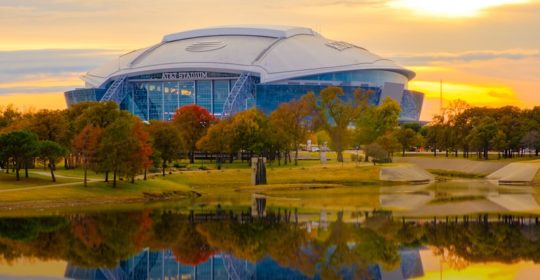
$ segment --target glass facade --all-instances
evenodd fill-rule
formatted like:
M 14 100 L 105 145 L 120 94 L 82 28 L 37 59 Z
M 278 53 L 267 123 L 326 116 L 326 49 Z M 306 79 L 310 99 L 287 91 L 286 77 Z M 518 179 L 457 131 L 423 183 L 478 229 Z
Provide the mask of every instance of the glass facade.
M 313 92 L 317 95 L 324 89 L 328 87 L 327 85 L 272 85 L 258 84 L 256 92 L 256 107 L 258 108 L 267 114 L 269 114 L 282 103 L 297 99 L 298 99 L 303 95 L 309 92 Z M 377 105 L 379 102 L 381 91 L 380 87 L 369 87 L 347 86 L 341 86 L 344 92 L 344 99 L 349 100 L 353 98 L 355 90 L 362 89 L 366 94 L 370 93 L 369 102 L 370 104 Z
M 82 102 L 93 101 L 97 101 L 101 99 L 104 94 L 106 90 L 105 89 L 89 88 L 86 88 L 82 89 L 78 89 L 70 91 L 65 92 L 64 94 L 67 106 L 69 107 L 75 104 Z
M 203 107 L 216 116 L 221 116 L 224 104 L 240 74 L 209 72 L 174 72 L 172 73 L 155 73 L 131 77 L 126 80 L 126 97 L 120 105 L 121 109 L 129 111 L 144 120 L 171 120 L 179 107 L 191 104 L 197 104 Z M 369 102 L 374 105 L 379 105 L 383 85 L 388 82 L 407 85 L 408 79 L 401 74 L 395 72 L 379 70 L 357 70 L 359 71 L 337 72 L 306 76 L 279 82 L 261 84 L 256 76 L 251 79 L 255 85 L 253 92 L 254 97 L 243 101 L 242 108 L 249 108 L 256 107 L 268 114 L 274 110 L 282 103 L 297 99 L 311 91 L 317 94 L 325 88 L 331 85 L 342 87 L 345 93 L 344 99 L 352 99 L 355 90 L 360 89 L 370 93 Z M 422 105 L 423 97 L 422 93 L 404 90 L 401 102 L 402 110 L 401 120 L 418 120 Z M 78 89 L 64 93 L 68 106 L 84 101 L 99 101 L 107 89 Z
M 338 81 L 344 83 L 365 83 L 371 86 L 377 86 L 381 87 L 387 82 L 397 83 L 406 85 L 405 86 L 407 89 L 408 80 L 405 76 L 399 73 L 389 71 L 379 70 L 358 70 L 356 71 L 336 72 L 313 75 L 301 77 L 296 78 L 291 80 L 323 81 Z

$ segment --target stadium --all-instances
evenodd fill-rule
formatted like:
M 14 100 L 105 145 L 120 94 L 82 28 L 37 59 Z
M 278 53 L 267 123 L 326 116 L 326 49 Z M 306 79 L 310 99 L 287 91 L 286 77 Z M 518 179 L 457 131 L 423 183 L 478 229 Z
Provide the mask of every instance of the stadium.
M 345 98 L 352 98 L 354 90 L 360 89 L 370 93 L 368 102 L 377 106 L 384 98 L 390 97 L 401 103 L 400 121 L 418 121 L 423 101 L 423 93 L 408 90 L 408 81 L 414 78 L 415 73 L 388 59 L 382 58 L 361 47 L 346 42 L 330 40 L 309 28 L 277 26 L 226 26 L 180 32 L 164 36 L 161 42 L 147 48 L 132 51 L 90 71 L 82 77 L 86 87 L 65 92 L 65 97 L 68 107 L 82 101 L 114 101 L 120 105 L 121 109 L 129 111 L 144 120 L 170 120 L 178 107 L 189 104 L 197 104 L 204 107 L 217 117 L 227 117 L 239 111 L 255 107 L 268 114 L 282 103 L 296 99 L 310 91 L 317 93 L 329 86 L 343 87 Z

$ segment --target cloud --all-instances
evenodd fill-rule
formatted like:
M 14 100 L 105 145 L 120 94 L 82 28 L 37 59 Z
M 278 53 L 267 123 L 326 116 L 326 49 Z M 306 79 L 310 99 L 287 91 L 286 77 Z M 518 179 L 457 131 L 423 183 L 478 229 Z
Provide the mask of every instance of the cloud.
M 327 1 L 322 1 L 318 2 L 319 5 L 330 6 L 345 6 L 349 7 L 364 6 L 368 6 L 383 7 L 390 1 L 386 0 L 325 0 Z
M 461 52 L 449 53 L 431 53 L 421 54 L 399 55 L 392 56 L 392 59 L 401 63 L 408 65 L 420 65 L 441 62 L 466 62 L 486 60 L 502 59 L 517 60 L 531 58 L 540 58 L 540 49 L 521 50 L 517 49 L 515 50 L 505 50 L 501 51 L 485 50 Z
M 93 68 L 118 55 L 121 51 L 111 50 L 87 49 L 68 49 L 64 50 L 54 49 L 49 50 L 0 51 L 0 95 L 19 93 L 32 93 L 61 92 L 83 84 L 78 77 Z

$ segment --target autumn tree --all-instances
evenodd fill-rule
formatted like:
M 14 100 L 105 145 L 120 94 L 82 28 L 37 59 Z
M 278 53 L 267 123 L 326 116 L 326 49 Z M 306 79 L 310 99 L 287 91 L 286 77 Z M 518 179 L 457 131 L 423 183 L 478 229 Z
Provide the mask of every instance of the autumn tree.
M 87 124 L 80 133 L 75 136 L 72 143 L 72 147 L 75 153 L 81 157 L 82 157 L 84 173 L 84 186 L 87 187 L 87 172 L 90 165 L 95 163 L 98 152 L 99 143 L 101 139 L 103 133 L 103 129 L 89 124 Z
M 197 105 L 187 105 L 179 108 L 176 112 L 173 119 L 174 124 L 176 125 L 180 133 L 180 135 L 189 152 L 190 163 L 194 164 L 194 153 L 196 148 L 196 144 L 199 139 L 204 136 L 207 130 L 215 119 L 205 108 Z
M 298 165 L 298 152 L 301 143 L 306 141 L 309 133 L 313 127 L 313 116 L 314 108 L 316 108 L 316 101 L 313 95 L 305 95 L 299 100 L 294 100 L 287 103 L 283 103 L 275 110 L 271 114 L 269 118 L 269 122 L 275 132 L 283 141 L 289 145 L 288 149 L 293 149 L 295 152 L 295 165 Z
M 152 164 L 151 155 L 152 157 L 153 151 L 149 133 L 145 130 L 144 125 L 138 118 L 134 117 L 132 119 L 133 126 L 131 132 L 131 136 L 136 143 L 135 143 L 128 162 L 126 175 L 130 178 L 132 183 L 136 182 L 135 181 L 135 176 L 139 173 L 144 170 L 144 175 L 146 180 L 146 174 L 147 170 Z
M 48 161 L 48 166 L 50 170 L 52 181 L 56 183 L 56 179 L 54 173 L 56 162 L 66 154 L 67 152 L 66 148 L 59 144 L 53 141 L 47 140 L 39 141 L 38 145 L 38 149 L 37 155 L 42 159 Z
M 217 168 L 221 170 L 222 156 L 223 153 L 230 153 L 232 150 L 232 130 L 231 123 L 230 119 L 226 119 L 218 121 L 214 124 L 208 129 L 206 134 L 197 142 L 197 147 L 198 149 L 210 152 L 216 154 L 217 158 L 216 159 Z

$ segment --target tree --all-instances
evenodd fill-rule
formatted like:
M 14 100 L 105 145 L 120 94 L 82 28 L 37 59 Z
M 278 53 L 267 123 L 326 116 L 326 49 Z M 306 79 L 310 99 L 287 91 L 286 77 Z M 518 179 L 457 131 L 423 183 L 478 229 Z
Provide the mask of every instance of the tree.
M 32 115 L 31 131 L 37 135 L 40 140 L 48 140 L 53 141 L 59 143 L 64 139 L 64 135 L 67 129 L 67 124 L 66 115 L 64 111 L 60 110 L 51 110 L 43 109 Z
M 72 147 L 75 153 L 82 157 L 83 162 L 84 176 L 84 186 L 87 187 L 87 172 L 90 165 L 91 164 L 95 163 L 96 157 L 98 153 L 99 143 L 101 139 L 103 133 L 103 129 L 92 125 L 88 123 L 79 134 L 75 136 L 72 143 Z
M 392 130 L 398 126 L 398 120 L 400 113 L 400 105 L 394 100 L 390 98 L 385 98 L 379 107 L 364 105 L 356 121 L 355 138 L 355 142 L 358 146 L 365 145 L 375 142 L 377 138 Z M 366 156 L 365 160 L 368 161 L 368 157 Z
M 10 126 L 16 122 L 20 121 L 22 118 L 22 113 L 17 110 L 17 109 L 12 106 L 14 105 L 9 105 L 5 107 L 0 107 L 0 131 L 1 131 L 5 128 Z
M 268 142 L 268 119 L 262 111 L 254 108 L 237 113 L 232 119 L 230 124 L 232 137 L 231 141 L 232 145 L 231 144 L 232 151 L 249 151 L 251 155 L 254 152 L 260 155 L 267 148 Z
M 137 135 L 136 126 L 140 120 L 127 114 L 123 114 L 105 129 L 99 147 L 99 165 L 103 171 L 113 171 L 113 189 L 116 185 L 117 175 L 125 175 L 133 180 L 135 174 L 143 168 L 147 159 L 148 154 L 146 150 L 145 145 Z
M 167 163 L 173 160 L 178 158 L 183 145 L 181 136 L 177 128 L 173 124 L 165 122 L 157 121 L 153 121 L 150 125 L 150 130 L 152 142 L 154 150 L 158 155 L 162 162 L 162 175 L 165 176 L 165 170 Z
M 38 146 L 38 137 L 34 133 L 27 131 L 14 131 L 0 136 L 0 151 L 2 154 L 2 158 L 11 159 L 14 165 L 14 168 L 16 172 L 16 181 L 20 180 L 20 170 L 24 165 L 25 171 L 25 177 L 28 178 L 28 165 L 32 157 L 36 155 Z
M 529 131 L 524 134 L 521 140 L 521 143 L 524 148 L 528 149 L 530 155 L 532 150 L 534 150 L 536 155 L 538 155 L 538 151 L 540 148 L 540 133 L 535 130 L 531 130 L 533 131 Z
M 420 142 L 419 140 L 419 136 L 413 129 L 409 128 L 401 128 L 396 131 L 395 136 L 397 140 L 400 144 L 402 149 L 402 155 L 404 158 L 406 149 Z
M 131 136 L 136 142 L 130 154 L 130 158 L 127 165 L 127 170 L 126 174 L 133 184 L 135 181 L 135 176 L 143 170 L 145 171 L 145 178 L 146 176 L 146 171 L 152 164 L 151 155 L 152 157 L 153 152 L 149 133 L 144 129 L 144 125 L 138 118 L 134 117 L 132 119 L 133 125 L 131 133 Z
M 57 143 L 49 140 L 45 140 L 38 143 L 38 156 L 43 159 L 48 161 L 48 166 L 50 170 L 52 181 L 56 183 L 56 179 L 54 173 L 56 162 L 68 152 L 64 147 Z
M 283 103 L 275 110 L 271 114 L 269 118 L 270 124 L 275 131 L 274 132 L 286 145 L 290 149 L 292 148 L 295 152 L 295 165 L 298 165 L 298 152 L 300 143 L 307 141 L 308 134 L 313 127 L 312 116 L 313 110 L 316 106 L 315 100 L 312 95 L 305 95 L 299 100 L 294 100 L 287 103 Z
M 231 145 L 232 147 L 231 139 L 233 138 L 231 122 L 230 119 L 225 119 L 217 122 L 210 127 L 205 135 L 196 144 L 198 149 L 207 151 L 213 153 L 217 155 L 216 161 L 218 169 L 221 169 L 221 157 L 222 153 L 230 153 L 232 150 Z
M 344 93 L 342 88 L 336 87 L 327 87 L 320 92 L 320 97 L 321 101 L 319 107 L 321 126 L 325 131 L 327 131 L 332 141 L 332 144 L 337 153 L 337 161 L 343 162 L 343 151 L 350 142 L 350 132 L 349 127 L 353 121 L 357 118 L 360 112 L 360 107 L 357 101 L 358 91 L 355 95 L 355 100 L 348 101 L 344 100 Z
M 498 131 L 496 122 L 493 118 L 489 117 L 483 117 L 473 129 L 469 136 L 469 141 L 473 147 L 483 154 L 484 159 L 488 160 L 488 151 L 492 143 L 492 141 L 496 135 Z
M 388 153 L 387 158 L 391 158 L 394 152 L 398 151 L 400 148 L 400 144 L 396 138 L 395 134 L 391 131 L 387 131 L 385 134 L 376 139 L 375 143 L 379 144 Z
M 215 118 L 203 107 L 196 105 L 187 105 L 179 108 L 174 115 L 173 121 L 179 130 L 182 139 L 189 151 L 189 155 L 190 163 L 194 164 L 194 153 L 196 148 L 196 144 L 199 139 L 205 135 L 206 131 L 215 120 Z

